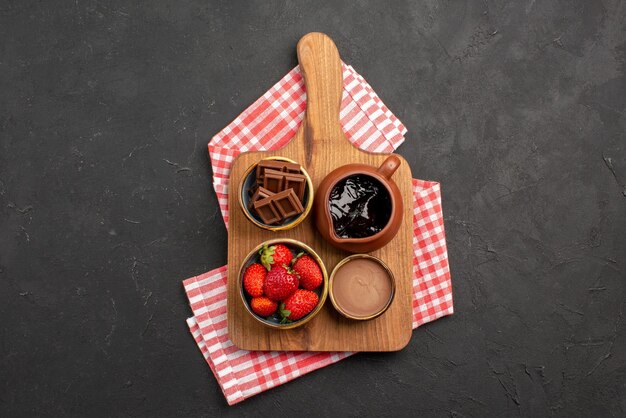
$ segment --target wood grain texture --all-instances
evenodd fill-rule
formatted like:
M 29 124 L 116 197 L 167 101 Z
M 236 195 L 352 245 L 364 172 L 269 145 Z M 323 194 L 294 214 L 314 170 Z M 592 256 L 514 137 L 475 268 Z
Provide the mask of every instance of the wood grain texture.
M 392 178 L 401 190 L 404 206 L 402 225 L 397 235 L 387 246 L 371 253 L 385 261 L 393 272 L 396 280 L 396 297 L 387 312 L 374 320 L 361 322 L 345 319 L 336 312 L 328 299 L 319 314 L 304 326 L 291 330 L 274 330 L 259 323 L 246 312 L 237 290 L 238 270 L 248 252 L 262 241 L 279 237 L 297 239 L 311 246 L 323 259 L 329 274 L 338 262 L 349 254 L 335 249 L 322 239 L 314 227 L 312 212 L 300 225 L 288 231 L 274 232 L 260 229 L 247 220 L 238 204 L 237 187 L 247 168 L 268 156 L 282 156 L 290 158 L 302 164 L 311 176 L 315 188 L 332 169 L 348 163 L 362 163 L 379 166 L 388 155 L 363 152 L 350 144 L 344 135 L 339 120 L 340 104 L 343 86 L 341 64 L 336 46 L 328 36 L 320 33 L 310 33 L 301 39 L 297 47 L 298 57 L 307 88 L 307 106 L 305 119 L 291 142 L 282 149 L 269 152 L 254 152 L 241 154 L 234 162 L 231 171 L 229 200 L 228 263 L 228 323 L 230 338 L 237 347 L 250 350 L 334 351 L 395 351 L 403 348 L 410 340 L 412 317 L 412 188 L 410 167 L 401 156 L 402 164 Z

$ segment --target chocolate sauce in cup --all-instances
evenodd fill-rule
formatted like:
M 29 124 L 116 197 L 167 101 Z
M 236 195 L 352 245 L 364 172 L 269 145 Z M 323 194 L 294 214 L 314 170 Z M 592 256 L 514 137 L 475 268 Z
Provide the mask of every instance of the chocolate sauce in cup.
M 329 202 L 330 211 L 333 221 L 333 226 L 336 236 L 343 238 L 364 238 L 372 236 L 381 231 L 386 226 L 390 219 L 392 206 L 389 192 L 380 182 L 373 177 L 365 175 L 354 175 L 346 178 L 337 183 L 331 191 Z
M 403 216 L 403 197 L 398 187 L 391 178 L 402 162 L 399 156 L 391 154 L 377 167 L 365 164 L 348 164 L 337 168 L 329 173 L 321 182 L 317 188 L 314 202 L 315 210 L 315 225 L 322 237 L 335 247 L 353 253 L 368 253 L 384 246 L 395 237 L 401 225 Z

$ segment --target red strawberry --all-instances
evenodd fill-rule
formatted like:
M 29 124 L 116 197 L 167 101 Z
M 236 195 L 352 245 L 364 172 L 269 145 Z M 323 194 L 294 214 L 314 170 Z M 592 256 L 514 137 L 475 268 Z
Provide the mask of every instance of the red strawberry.
M 270 299 L 264 296 L 255 297 L 251 300 L 250 305 L 252 310 L 258 315 L 263 317 L 267 317 L 273 314 L 277 311 L 278 304 Z
M 273 265 L 280 266 L 285 265 L 289 266 L 293 258 L 293 255 L 289 249 L 289 248 L 282 244 L 278 244 L 270 246 L 265 245 L 259 252 L 261 259 L 261 263 L 265 266 L 267 270 L 271 269 Z
M 266 279 L 267 271 L 261 264 L 256 263 L 251 265 L 245 270 L 243 278 L 243 285 L 245 290 L 250 296 L 254 297 L 258 297 L 263 295 L 263 291 L 264 283 Z
M 323 278 L 321 269 L 317 262 L 311 257 L 307 255 L 302 255 L 302 253 L 298 255 L 292 269 L 298 274 L 300 281 L 300 286 L 305 289 L 309 290 L 313 290 L 322 284 Z
M 319 299 L 316 293 L 308 290 L 298 289 L 295 293 L 288 298 L 281 304 L 280 309 L 281 316 L 285 319 L 292 321 L 295 321 L 300 319 L 307 315 L 314 310 L 318 303 Z
M 271 270 L 267 274 L 264 287 L 264 293 L 270 300 L 277 301 L 283 300 L 292 295 L 298 287 L 299 281 L 297 276 L 292 271 L 280 266 L 273 266 Z

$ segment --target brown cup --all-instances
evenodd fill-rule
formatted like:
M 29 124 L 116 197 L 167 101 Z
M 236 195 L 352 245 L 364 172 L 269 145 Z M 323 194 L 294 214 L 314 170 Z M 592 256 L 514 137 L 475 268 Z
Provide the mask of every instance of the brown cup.
M 384 246 L 395 237 L 401 225 L 403 216 L 403 201 L 399 188 L 391 178 L 401 163 L 400 158 L 392 153 L 378 168 L 364 164 L 348 164 L 335 169 L 322 180 L 317 189 L 314 200 L 315 214 L 315 225 L 322 237 L 335 247 L 353 253 L 365 253 L 374 251 Z M 335 232 L 329 204 L 331 191 L 338 182 L 352 175 L 364 175 L 372 177 L 380 182 L 388 192 L 392 206 L 389 220 L 383 229 L 374 235 L 363 238 L 341 238 Z

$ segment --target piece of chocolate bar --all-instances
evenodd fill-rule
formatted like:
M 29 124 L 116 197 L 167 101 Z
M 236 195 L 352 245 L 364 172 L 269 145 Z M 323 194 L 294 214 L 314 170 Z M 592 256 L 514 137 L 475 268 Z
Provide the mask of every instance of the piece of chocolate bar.
M 261 179 L 264 175 L 265 170 L 284 171 L 284 166 L 285 162 L 276 160 L 261 160 L 256 167 L 256 177 Z
M 261 200 L 270 196 L 276 194 L 268 190 L 263 187 L 258 187 L 250 198 L 249 205 L 248 203 L 248 208 L 253 211 L 254 206 L 254 202 Z
M 263 178 L 265 170 L 269 170 L 282 171 L 288 173 L 301 174 L 301 167 L 299 164 L 276 160 L 261 160 L 256 167 L 256 178 Z
M 304 209 L 300 201 L 292 189 L 288 189 L 267 198 L 273 200 L 274 204 L 281 216 L 283 220 L 292 216 L 302 213 Z
M 284 178 L 284 184 L 283 189 L 286 190 L 290 188 L 294 190 L 294 192 L 300 201 L 300 202 L 304 202 L 304 195 L 306 188 L 306 177 L 301 174 L 295 174 L 285 173 Z
M 266 169 L 264 173 L 263 187 L 271 192 L 276 193 L 281 192 L 284 188 L 284 172 L 268 169 Z
M 287 173 L 297 174 L 301 174 L 301 166 L 298 164 L 286 162 L 284 162 L 283 169 L 282 171 L 284 171 Z
M 274 224 L 282 220 L 282 216 L 281 215 L 276 208 L 273 200 L 274 196 L 271 196 L 254 202 L 253 207 L 259 218 L 261 218 L 262 222 L 268 225 Z

